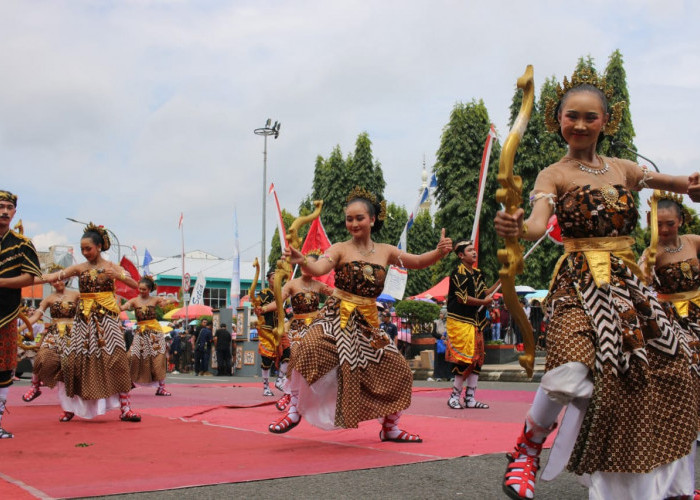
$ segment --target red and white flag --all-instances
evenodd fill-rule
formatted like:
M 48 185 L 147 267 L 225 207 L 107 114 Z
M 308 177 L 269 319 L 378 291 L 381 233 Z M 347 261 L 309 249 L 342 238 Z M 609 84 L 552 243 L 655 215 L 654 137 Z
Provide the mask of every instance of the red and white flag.
M 305 256 L 309 251 L 318 250 L 322 253 L 330 247 L 331 243 L 323 226 L 320 217 L 318 217 L 312 221 L 312 222 L 301 249 L 301 251 Z M 318 277 L 313 278 L 330 286 L 334 286 L 334 277 L 335 271 L 331 269 L 331 272 L 325 275 Z
M 281 210 L 277 194 L 274 187 L 274 183 L 271 183 L 268 193 L 273 195 L 276 207 L 277 213 L 277 218 L 279 235 L 280 241 L 281 249 L 283 252 L 287 245 L 286 236 L 286 232 L 284 224 Z
M 181 212 L 178 223 L 178 228 L 179 230 L 182 226 L 184 217 L 184 213 Z
M 486 179 L 490 161 L 490 157 L 493 143 L 496 138 L 496 132 L 493 124 L 491 124 L 486 140 L 482 156 L 480 172 L 478 193 L 473 226 L 471 236 L 477 255 L 477 262 L 478 260 L 479 228 L 480 214 L 484 196 Z M 479 265 L 475 261 L 475 266 Z

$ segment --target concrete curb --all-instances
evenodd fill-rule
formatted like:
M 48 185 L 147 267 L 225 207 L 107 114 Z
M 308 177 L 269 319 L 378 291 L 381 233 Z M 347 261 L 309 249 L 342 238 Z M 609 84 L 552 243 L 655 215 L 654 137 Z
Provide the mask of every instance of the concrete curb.
M 492 381 L 515 382 L 540 382 L 541 379 L 544 373 L 543 371 L 535 371 L 532 378 L 527 377 L 525 370 L 482 370 L 479 376 L 479 381 Z

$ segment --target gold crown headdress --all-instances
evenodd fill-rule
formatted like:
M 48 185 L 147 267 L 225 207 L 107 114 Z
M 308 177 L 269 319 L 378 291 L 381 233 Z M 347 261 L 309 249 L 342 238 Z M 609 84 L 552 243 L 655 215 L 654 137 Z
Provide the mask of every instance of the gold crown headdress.
M 91 222 L 86 226 L 84 233 L 92 231 L 97 233 L 101 236 L 102 240 L 102 251 L 107 251 L 111 246 L 111 242 L 107 230 L 102 225 L 98 226 Z
M 348 195 L 346 199 L 346 203 L 348 203 L 354 199 L 364 199 L 368 201 L 373 205 L 377 205 L 377 197 L 372 193 L 364 188 L 356 185 Z M 387 215 L 386 200 L 382 200 L 379 204 L 379 212 L 377 215 L 377 219 L 381 221 L 385 220 Z
M 455 252 L 457 248 L 460 247 L 466 247 L 472 245 L 474 245 L 473 244 L 472 240 L 464 240 L 457 242 L 454 246 L 454 248 Z
M 64 266 L 54 263 L 53 263 L 48 267 L 47 272 L 50 273 L 54 273 L 65 269 Z
M 0 201 L 7 201 L 11 203 L 16 207 L 17 205 L 17 196 L 12 193 L 8 191 L 2 190 L 0 190 Z
M 690 221 L 692 217 L 688 209 L 683 203 L 683 195 L 681 194 L 665 191 L 661 191 L 659 196 L 657 197 L 657 201 L 668 200 L 673 202 L 678 205 L 681 213 L 681 223 L 685 223 Z M 651 199 L 649 199 L 648 203 L 651 207 Z
M 559 131 L 560 125 L 557 119 L 557 111 L 562 99 L 569 90 L 582 85 L 590 85 L 598 89 L 604 94 L 608 101 L 612 100 L 614 93 L 613 87 L 607 83 L 605 77 L 600 77 L 590 68 L 585 67 L 575 71 L 572 75 L 570 82 L 565 76 L 562 84 L 559 84 L 556 90 L 557 96 L 556 100 L 550 97 L 546 99 L 545 114 L 545 124 L 548 131 L 554 133 Z M 622 101 L 610 106 L 610 116 L 604 130 L 604 134 L 611 136 L 617 132 L 625 106 L 627 105 L 625 101 Z

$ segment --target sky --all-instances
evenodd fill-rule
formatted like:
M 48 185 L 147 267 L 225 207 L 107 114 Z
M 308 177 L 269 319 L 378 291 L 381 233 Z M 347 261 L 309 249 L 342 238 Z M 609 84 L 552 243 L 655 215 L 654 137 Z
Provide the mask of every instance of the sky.
M 337 144 L 347 156 L 360 133 L 368 132 L 387 184 L 385 198 L 411 210 L 417 199 L 424 161 L 431 170 L 442 132 L 455 103 L 483 99 L 502 142 L 506 138 L 508 113 L 517 78 L 532 64 L 538 91 L 545 77 L 570 75 L 579 57 L 590 55 L 602 71 L 615 48 L 623 54 L 638 150 L 668 173 L 684 175 L 700 169 L 700 153 L 696 136 L 700 89 L 700 4 L 691 0 L 590 0 L 582 4 L 546 0 L 477 2 L 460 0 L 390 1 L 309 0 L 289 1 L 5 0 L 0 5 L 0 163 L 3 171 L 0 187 L 19 195 L 17 216 L 40 251 L 54 245 L 78 245 L 83 226 L 67 220 L 92 221 L 113 230 L 127 255 L 134 246 L 141 261 L 145 248 L 154 256 L 179 255 L 182 242 L 177 220 L 183 212 L 185 251 L 200 250 L 225 258 L 233 256 L 235 208 L 238 214 L 241 258 L 249 261 L 260 254 L 263 187 L 263 138 L 252 133 L 270 118 L 281 123 L 279 139 L 268 139 L 267 182 L 275 184 L 281 206 L 295 214 L 301 200 L 310 193 L 316 156 L 327 157 Z M 272 202 L 268 200 L 266 230 L 268 243 L 276 227 Z

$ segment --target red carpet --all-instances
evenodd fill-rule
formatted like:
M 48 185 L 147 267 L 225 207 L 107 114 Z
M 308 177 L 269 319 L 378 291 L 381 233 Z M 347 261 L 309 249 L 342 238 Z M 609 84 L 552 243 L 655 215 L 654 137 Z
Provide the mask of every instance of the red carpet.
M 17 437 L 2 442 L 3 460 L 0 476 L 0 498 L 73 497 L 171 489 L 189 486 L 246 481 L 389 466 L 469 455 L 504 452 L 512 447 L 534 393 L 525 391 L 479 391 L 479 398 L 490 403 L 492 410 L 451 410 L 445 405 L 450 390 L 416 389 L 413 404 L 402 420 L 402 428 L 421 434 L 424 440 L 421 444 L 383 443 L 378 440 L 378 422 L 363 422 L 357 430 L 321 431 L 304 422 L 287 434 L 273 435 L 267 431 L 267 425 L 282 414 L 273 407 L 274 399 L 261 397 L 259 384 L 237 385 L 170 386 L 175 396 L 167 398 L 154 397 L 151 389 L 137 389 L 132 394 L 132 405 L 144 416 L 141 423 L 120 422 L 116 411 L 91 421 L 76 419 L 67 423 L 58 422 L 60 412 L 54 391 L 47 391 L 37 400 L 29 404 L 21 402 L 19 388 L 12 388 L 10 396 L 10 412 L 2 422 Z

